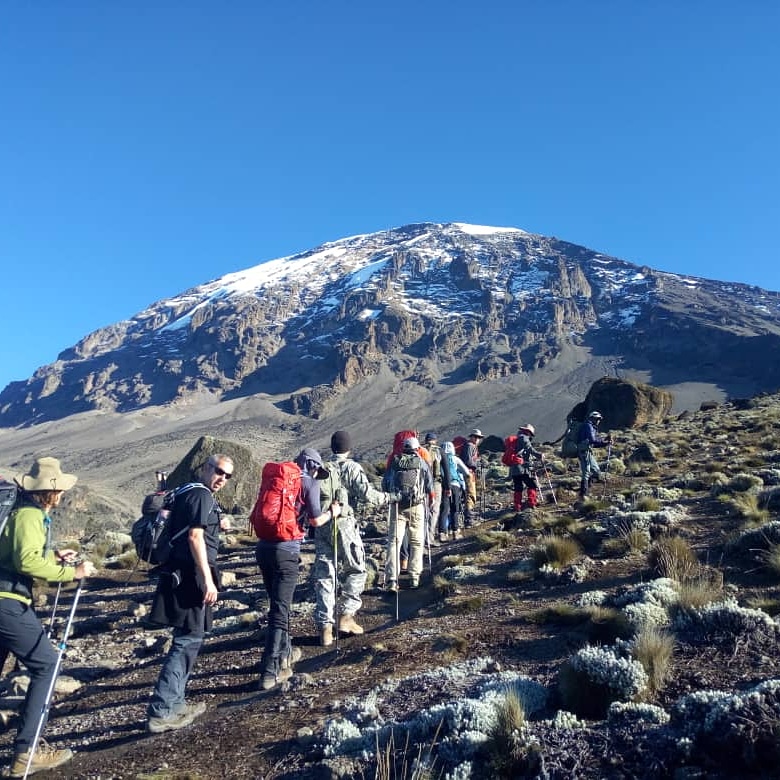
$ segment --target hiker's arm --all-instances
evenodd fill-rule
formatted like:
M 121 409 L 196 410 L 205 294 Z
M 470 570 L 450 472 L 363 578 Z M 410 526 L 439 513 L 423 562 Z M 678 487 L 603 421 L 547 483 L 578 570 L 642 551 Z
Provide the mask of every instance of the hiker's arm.
M 311 517 L 308 523 L 314 527 L 318 527 L 324 525 L 334 519 L 338 518 L 341 514 L 341 506 L 338 502 L 334 501 L 326 510 L 316 517 Z
M 34 507 L 22 507 L 15 512 L 12 541 L 13 547 L 12 559 L 15 570 L 21 574 L 51 582 L 70 582 L 76 577 L 74 567 L 59 564 L 55 560 L 54 550 L 44 557 L 43 552 L 47 535 L 43 529 L 42 512 Z
M 204 605 L 214 604 L 217 600 L 217 590 L 208 560 L 205 539 L 205 529 L 201 527 L 191 527 L 188 534 L 188 541 L 196 569 L 196 577 L 201 581 L 203 593 L 203 601 Z

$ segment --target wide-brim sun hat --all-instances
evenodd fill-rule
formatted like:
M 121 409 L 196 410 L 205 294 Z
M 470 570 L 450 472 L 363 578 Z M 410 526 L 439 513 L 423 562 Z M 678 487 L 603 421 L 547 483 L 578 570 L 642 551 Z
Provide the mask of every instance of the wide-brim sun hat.
M 480 429 L 475 429 L 471 431 L 470 436 L 476 437 L 479 438 L 485 438 Z
M 526 424 L 519 427 L 519 432 L 525 432 L 532 436 L 535 436 L 535 430 L 534 426 L 530 424 Z
M 35 460 L 29 472 L 17 474 L 14 478 L 15 482 L 24 490 L 28 492 L 49 491 L 66 491 L 72 488 L 76 483 L 78 478 L 76 475 L 64 473 L 61 468 L 60 461 L 53 457 L 42 457 Z
M 406 450 L 417 451 L 420 447 L 419 440 L 415 437 L 411 437 L 404 440 L 403 444 L 403 448 Z

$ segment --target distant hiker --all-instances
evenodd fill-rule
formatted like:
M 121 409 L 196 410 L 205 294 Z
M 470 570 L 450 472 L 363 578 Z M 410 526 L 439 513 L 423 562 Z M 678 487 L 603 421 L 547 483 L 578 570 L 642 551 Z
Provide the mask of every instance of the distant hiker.
M 448 441 L 442 445 L 442 502 L 440 516 L 440 537 L 443 541 L 448 538 L 457 539 L 462 538 L 462 532 L 459 521 L 460 514 L 463 509 L 467 480 L 470 473 L 468 468 L 455 453 L 455 447 L 453 443 Z
M 75 485 L 77 476 L 61 472 L 60 461 L 52 457 L 43 457 L 36 460 L 28 472 L 16 476 L 15 480 L 21 491 L 0 538 L 0 651 L 13 653 L 27 669 L 30 679 L 13 745 L 14 756 L 8 777 L 20 777 L 55 768 L 70 760 L 73 754 L 69 748 L 55 749 L 44 744 L 34 745 L 36 734 L 42 733 L 49 689 L 57 667 L 59 656 L 32 607 L 33 579 L 62 583 L 91 576 L 96 570 L 92 562 L 84 561 L 74 565 L 77 553 L 71 549 L 52 550 L 50 512 L 59 505 L 63 493 Z
M 336 545 L 334 549 L 334 524 L 327 521 L 315 529 L 315 560 L 313 570 L 316 596 L 315 619 L 321 645 L 329 646 L 333 643 L 337 595 L 334 590 L 337 574 L 334 570 L 334 559 L 342 572 L 343 580 L 340 588 L 342 603 L 338 625 L 339 632 L 358 635 L 365 631 L 354 619 L 362 604 L 361 595 L 365 586 L 367 574 L 364 546 L 354 508 L 360 502 L 365 502 L 374 507 L 388 506 L 396 495 L 377 490 L 372 486 L 362 466 L 350 457 L 351 439 L 347 431 L 336 431 L 331 437 L 330 446 L 334 456 L 324 464 L 329 476 L 320 483 L 324 500 L 336 499 L 341 505 L 341 515 L 335 523 Z
M 292 676 L 292 666 L 301 656 L 300 648 L 292 646 L 289 632 L 290 609 L 298 579 L 301 541 L 305 538 L 307 524 L 316 528 L 341 516 L 341 505 L 333 499 L 323 511 L 321 506 L 320 481 L 329 477 L 318 450 L 307 448 L 301 451 L 292 463 L 273 464 L 279 474 L 273 481 L 264 477 L 251 520 L 259 537 L 255 555 L 270 602 L 265 644 L 261 662 L 260 689 L 267 690 Z M 267 463 L 263 473 L 267 473 Z
M 398 587 L 400 550 L 401 541 L 408 526 L 410 550 L 409 572 L 411 589 L 419 587 L 420 576 L 423 568 L 423 559 L 426 512 L 434 493 L 430 468 L 418 452 L 420 445 L 416 436 L 405 439 L 402 452 L 392 458 L 389 469 L 385 472 L 382 485 L 384 492 L 393 493 L 398 502 L 391 505 L 388 526 L 386 576 L 385 580 L 388 591 L 396 591 Z
M 606 447 L 612 443 L 611 435 L 601 438 L 598 434 L 597 429 L 603 418 L 602 414 L 597 411 L 592 411 L 583 424 L 579 427 L 578 438 L 578 456 L 581 469 L 581 479 L 579 495 L 582 500 L 587 497 L 589 487 L 600 475 L 600 470 L 592 449 Z
M 188 704 L 185 699 L 186 687 L 205 636 L 212 626 L 212 609 L 218 598 L 217 554 L 219 541 L 220 517 L 215 495 L 233 476 L 233 461 L 228 455 L 214 453 L 196 470 L 195 475 L 201 486 L 182 493 L 176 497 L 169 520 L 172 535 L 188 527 L 187 533 L 180 535 L 171 550 L 169 561 L 162 566 L 149 618 L 150 624 L 173 627 L 173 642 L 161 668 L 147 711 L 148 716 L 147 727 L 150 732 L 157 733 L 178 729 L 190 724 L 205 711 L 205 704 Z
M 437 441 L 436 433 L 428 432 L 425 436 L 424 448 L 430 455 L 430 465 L 434 486 L 434 496 L 429 514 L 426 530 L 428 543 L 433 546 L 439 546 L 440 542 L 437 539 L 442 496 L 442 469 L 441 465 L 442 453 Z
M 472 526 L 473 516 L 477 506 L 477 478 L 480 467 L 479 444 L 485 438 L 480 429 L 473 429 L 469 435 L 468 439 L 463 446 L 460 457 L 467 467 L 470 473 L 466 488 L 464 511 L 464 524 L 466 528 Z
M 519 427 L 514 449 L 515 458 L 510 466 L 509 474 L 513 481 L 514 492 L 513 503 L 516 512 L 521 512 L 523 508 L 523 488 L 527 490 L 527 506 L 533 510 L 537 505 L 539 486 L 535 471 L 534 460 L 544 462 L 544 453 L 534 448 L 532 441 L 535 435 L 535 429 L 533 425 L 527 424 Z

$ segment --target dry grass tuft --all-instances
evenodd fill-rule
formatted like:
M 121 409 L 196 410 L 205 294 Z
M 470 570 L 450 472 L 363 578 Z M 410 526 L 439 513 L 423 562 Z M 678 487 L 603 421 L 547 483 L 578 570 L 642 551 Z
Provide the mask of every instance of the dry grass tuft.
M 433 581 L 434 592 L 441 598 L 445 598 L 453 595 L 457 593 L 457 587 L 454 581 L 448 579 L 440 575 L 435 575 Z
M 641 630 L 634 640 L 633 651 L 634 658 L 641 663 L 648 676 L 650 691 L 654 694 L 660 692 L 670 676 L 675 644 L 674 636 L 654 626 L 650 626 Z
M 480 531 L 473 537 L 476 542 L 479 549 L 485 552 L 489 552 L 501 549 L 505 549 L 511 545 L 513 538 L 512 534 L 501 531 Z
M 764 566 L 776 577 L 780 577 L 780 544 L 771 543 L 767 549 L 759 551 L 759 558 Z
M 695 578 L 700 573 L 700 564 L 694 551 L 686 540 L 678 536 L 666 536 L 655 541 L 648 552 L 648 564 L 657 576 L 671 579 L 679 583 L 685 583 Z
M 546 564 L 558 569 L 562 569 L 574 562 L 581 554 L 581 549 L 578 543 L 573 539 L 552 534 L 547 534 L 542 539 L 540 543 L 533 548 L 532 555 L 536 567 L 540 568 Z
M 656 498 L 647 495 L 643 495 L 637 500 L 636 505 L 637 511 L 646 512 L 658 512 L 662 507 L 661 502 Z

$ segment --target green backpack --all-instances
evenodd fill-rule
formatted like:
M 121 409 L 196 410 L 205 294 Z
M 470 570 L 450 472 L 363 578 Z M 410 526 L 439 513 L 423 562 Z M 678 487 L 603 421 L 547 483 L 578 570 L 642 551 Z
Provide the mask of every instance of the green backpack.
M 571 418 L 567 423 L 567 428 L 564 434 L 561 447 L 561 454 L 563 458 L 577 458 L 579 454 L 578 438 L 582 422 Z

